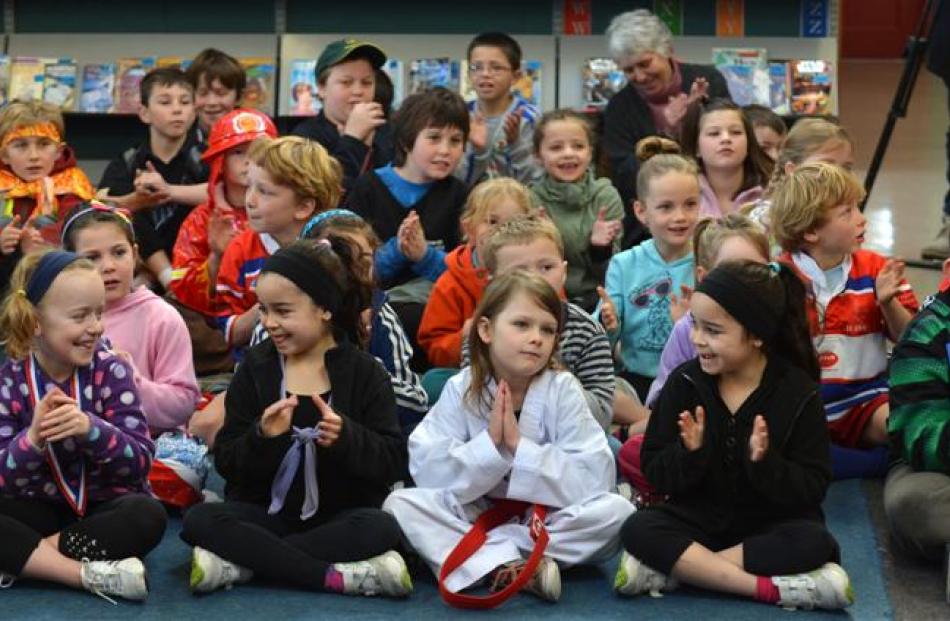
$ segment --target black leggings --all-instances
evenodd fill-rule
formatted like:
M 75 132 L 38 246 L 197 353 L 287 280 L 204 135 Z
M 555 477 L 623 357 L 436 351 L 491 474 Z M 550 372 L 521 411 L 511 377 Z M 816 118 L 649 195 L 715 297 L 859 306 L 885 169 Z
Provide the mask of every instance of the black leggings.
M 771 523 L 753 532 L 713 535 L 690 523 L 661 509 L 647 508 L 633 514 L 622 526 L 621 535 L 623 546 L 629 553 L 648 566 L 669 576 L 674 565 L 690 545 L 695 542 L 716 553 L 742 543 L 743 547 L 743 567 L 749 573 L 761 576 L 780 576 L 811 571 L 830 561 L 838 561 L 840 556 L 837 542 L 821 522 L 809 520 L 793 520 Z
M 221 503 L 207 503 L 195 506 L 185 516 L 181 537 L 188 544 L 205 548 L 223 558 L 251 570 L 260 578 L 283 584 L 290 584 L 310 590 L 322 591 L 326 572 L 331 563 L 364 560 L 401 546 L 401 531 L 393 516 L 378 509 L 362 508 L 343 511 L 325 521 L 312 520 L 291 522 L 277 515 L 268 514 L 266 508 L 257 504 L 230 501 Z
M 160 502 L 145 494 L 129 494 L 105 502 L 89 505 L 85 517 L 80 518 L 66 505 L 25 498 L 0 498 L 0 572 L 18 575 L 43 538 L 60 532 L 59 551 L 65 556 L 79 560 L 115 560 L 131 557 L 143 557 L 160 543 L 166 526 L 167 515 Z

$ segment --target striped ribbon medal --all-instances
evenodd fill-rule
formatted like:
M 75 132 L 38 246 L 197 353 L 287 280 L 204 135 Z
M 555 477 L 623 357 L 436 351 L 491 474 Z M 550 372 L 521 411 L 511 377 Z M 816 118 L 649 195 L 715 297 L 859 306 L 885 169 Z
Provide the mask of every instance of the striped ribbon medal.
M 81 517 L 85 514 L 87 504 L 86 483 L 86 465 L 84 459 L 81 463 L 81 467 L 78 487 L 74 489 L 70 484 L 56 454 L 52 442 L 46 442 L 46 457 L 52 473 L 55 484 L 73 511 Z M 45 395 L 45 387 L 41 386 L 37 374 L 37 363 L 32 353 L 27 361 L 27 380 L 30 396 L 32 409 L 35 413 L 37 405 Z M 78 369 L 75 369 L 70 382 L 68 396 L 76 401 L 82 410 L 82 393 L 80 385 Z

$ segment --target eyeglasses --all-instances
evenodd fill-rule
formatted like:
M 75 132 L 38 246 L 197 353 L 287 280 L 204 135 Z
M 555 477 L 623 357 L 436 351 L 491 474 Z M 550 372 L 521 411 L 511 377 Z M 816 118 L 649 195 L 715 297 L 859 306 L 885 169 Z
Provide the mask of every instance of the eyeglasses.
M 512 70 L 510 67 L 495 63 L 483 64 L 485 63 L 471 63 L 468 65 L 468 69 L 472 74 L 482 73 L 486 73 L 490 75 L 497 75 Z

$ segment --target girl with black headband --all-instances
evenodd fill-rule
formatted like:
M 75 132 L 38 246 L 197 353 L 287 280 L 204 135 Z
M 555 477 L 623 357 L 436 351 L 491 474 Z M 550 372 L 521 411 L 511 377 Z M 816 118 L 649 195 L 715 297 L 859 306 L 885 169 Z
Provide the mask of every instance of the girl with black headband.
M 160 543 L 166 524 L 165 510 L 151 495 L 146 478 L 155 452 L 130 366 L 101 343 L 105 287 L 92 262 L 70 252 L 52 251 L 25 256 L 14 271 L 9 294 L 0 311 L 0 336 L 10 358 L 0 368 L 0 587 L 7 587 L 17 577 L 45 580 L 88 590 L 111 600 L 109 596 L 142 601 L 148 595 L 145 568 L 140 558 Z
M 838 563 L 838 545 L 825 526 L 821 505 L 831 478 L 829 440 L 818 383 L 819 369 L 802 310 L 805 292 L 803 284 L 788 268 L 745 261 L 724 263 L 712 270 L 697 287 L 690 304 L 693 323 L 691 338 L 699 356 L 671 372 L 652 413 L 642 451 L 642 467 L 647 479 L 670 501 L 638 511 L 624 525 L 621 534 L 625 550 L 615 582 L 617 592 L 627 595 L 673 589 L 678 582 L 789 607 L 840 609 L 854 602 L 849 579 Z
M 401 535 L 396 520 L 379 509 L 391 486 L 407 471 L 407 450 L 398 421 L 390 376 L 377 360 L 358 349 L 365 329 L 359 315 L 369 304 L 370 284 L 352 278 L 345 265 L 354 260 L 350 244 L 338 239 L 331 241 L 300 240 L 266 259 L 256 285 L 262 323 L 271 338 L 251 348 L 227 390 L 225 424 L 217 434 L 214 449 L 215 465 L 226 481 L 226 502 L 198 505 L 186 514 L 181 537 L 194 547 L 190 587 L 196 592 L 208 592 L 256 577 L 309 590 L 358 595 L 406 596 L 413 588 L 405 563 L 396 551 Z

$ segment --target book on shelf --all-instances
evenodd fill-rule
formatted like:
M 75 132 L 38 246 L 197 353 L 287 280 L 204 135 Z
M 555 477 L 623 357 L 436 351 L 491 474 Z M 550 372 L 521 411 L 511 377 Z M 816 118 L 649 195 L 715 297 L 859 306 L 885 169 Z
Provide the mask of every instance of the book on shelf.
M 75 104 L 77 67 L 72 60 L 63 59 L 58 62 L 45 65 L 43 89 L 43 101 L 57 106 L 65 111 L 72 110 Z
M 458 92 L 460 88 L 460 62 L 446 57 L 439 58 L 417 59 L 412 61 L 410 65 L 408 94 L 410 95 L 422 92 L 432 87 L 443 87 Z
M 257 109 L 267 114 L 273 114 L 274 82 L 276 71 L 274 58 L 254 57 L 239 59 L 240 64 L 244 67 L 246 75 L 246 84 L 240 106 Z
M 612 96 L 624 87 L 626 81 L 624 76 L 613 59 L 604 57 L 588 58 L 582 65 L 581 71 L 583 106 L 589 109 L 599 109 L 604 107 Z
M 393 86 L 393 96 L 392 107 L 396 109 L 405 97 L 405 87 L 404 64 L 401 60 L 394 58 L 388 58 L 382 69 L 389 78 Z
M 144 76 L 156 66 L 156 59 L 153 55 L 146 57 L 125 57 L 118 60 L 115 82 L 114 112 L 130 114 L 138 112 L 141 99 L 139 87 Z
M 789 99 L 790 83 L 789 61 L 785 60 L 771 60 L 769 63 L 769 78 L 770 82 L 769 95 L 769 106 L 776 114 L 785 115 L 790 113 Z
M 834 79 L 832 63 L 822 60 L 812 60 L 798 59 L 789 61 L 790 73 L 790 107 L 792 112 L 798 114 L 832 114 L 831 97 Z
M 114 109 L 114 95 L 117 66 L 113 63 L 106 63 L 102 64 L 88 64 L 83 67 L 79 103 L 79 110 L 83 112 L 96 113 L 111 113 Z
M 56 62 L 57 59 L 46 59 L 38 57 L 14 57 L 10 65 L 9 84 L 9 99 L 30 100 L 42 100 L 46 62 Z
M 316 59 L 299 59 L 292 61 L 291 65 L 287 106 L 288 114 L 292 116 L 314 116 L 321 110 L 321 102 L 317 96 L 317 85 L 315 73 Z
M 9 89 L 10 67 L 10 57 L 4 54 L 0 54 L 0 107 L 9 102 Z
M 759 48 L 712 48 L 712 60 L 713 64 L 725 78 L 730 95 L 734 102 L 741 106 L 756 104 L 766 106 L 770 106 L 770 76 L 766 50 Z

